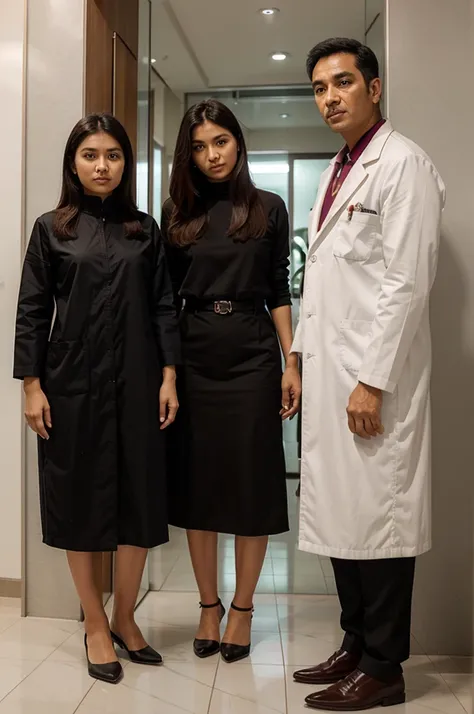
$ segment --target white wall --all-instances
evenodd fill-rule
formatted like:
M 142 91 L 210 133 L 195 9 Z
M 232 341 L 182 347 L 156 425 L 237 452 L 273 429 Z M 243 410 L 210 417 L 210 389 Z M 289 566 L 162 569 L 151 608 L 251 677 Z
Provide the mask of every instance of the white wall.
M 445 212 L 438 276 L 432 297 L 433 369 L 432 389 L 433 405 L 433 490 L 434 546 L 431 553 L 419 559 L 414 613 L 413 632 L 426 652 L 445 654 L 469 654 L 472 650 L 473 574 L 473 512 L 472 485 L 474 473 L 473 441 L 474 353 L 474 250 L 472 208 L 474 194 L 472 129 L 473 99 L 470 83 L 470 73 L 473 66 L 471 0 L 387 0 L 388 24 L 387 63 L 387 95 L 389 116 L 397 129 L 417 142 L 431 155 L 447 185 L 448 199 Z
M 14 317 L 21 264 L 22 248 L 22 190 L 23 80 L 24 62 L 23 55 L 25 14 L 24 3 L 20 1 L 0 0 L 0 105 L 4 109 L 0 113 L 0 134 L 2 138 L 2 169 L 0 173 L 0 193 L 2 205 L 2 226 L 0 248 L 0 386 L 1 401 L 0 422 L 0 578 L 21 579 L 21 522 L 22 416 L 21 391 L 20 384 L 12 380 L 12 349 L 14 330 Z
M 60 191 L 62 158 L 67 138 L 73 126 L 83 116 L 84 75 L 84 0 L 28 0 L 26 151 L 26 231 L 28 236 L 36 217 L 56 206 Z M 29 431 L 27 438 L 25 503 L 26 507 L 25 547 L 26 551 L 26 614 L 44 617 L 78 618 L 80 610 L 78 601 L 68 569 L 64 552 L 42 544 L 39 505 L 36 445 L 35 436 Z
M 365 35 L 365 42 L 374 52 L 378 58 L 380 74 L 383 84 L 383 92 L 381 104 L 382 113 L 385 113 L 385 39 L 385 26 L 386 22 L 385 13 L 385 0 L 366 0 Z

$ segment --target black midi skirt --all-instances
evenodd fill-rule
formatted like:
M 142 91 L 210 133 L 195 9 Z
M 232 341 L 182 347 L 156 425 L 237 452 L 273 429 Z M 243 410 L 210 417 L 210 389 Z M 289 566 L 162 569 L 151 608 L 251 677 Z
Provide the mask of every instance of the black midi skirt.
M 201 311 L 194 313 L 183 310 L 180 320 L 183 350 L 183 364 L 178 373 L 179 415 L 169 431 L 168 467 L 169 481 L 168 485 L 170 524 L 187 529 L 204 530 L 244 536 L 259 536 L 280 533 L 289 530 L 287 508 L 286 473 L 280 412 L 281 404 L 281 355 L 273 322 L 267 311 L 251 314 L 240 312 L 224 315 Z

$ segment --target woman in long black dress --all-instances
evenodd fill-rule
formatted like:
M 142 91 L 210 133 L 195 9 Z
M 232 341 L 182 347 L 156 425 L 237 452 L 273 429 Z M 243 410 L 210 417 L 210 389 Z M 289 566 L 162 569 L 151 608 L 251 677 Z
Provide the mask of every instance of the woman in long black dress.
M 219 651 L 228 663 L 247 656 L 250 650 L 250 623 L 253 597 L 267 548 L 268 536 L 288 530 L 285 463 L 282 439 L 282 421 L 297 412 L 301 387 L 297 361 L 289 353 L 292 335 L 288 273 L 289 235 L 287 210 L 279 196 L 255 189 L 250 177 L 244 139 L 238 121 L 227 107 L 210 99 L 191 108 L 183 120 L 178 137 L 170 189 L 171 199 L 164 204 L 162 223 L 176 303 L 181 312 L 180 322 L 183 350 L 183 367 L 178 376 L 178 391 L 181 404 L 180 417 L 170 432 L 170 523 L 187 529 L 191 556 L 201 598 L 201 620 L 193 650 L 201 658 Z M 225 612 L 217 593 L 217 533 L 235 534 L 236 590 L 223 640 L 219 645 L 219 622 Z M 280 343 L 287 365 L 282 381 Z
M 116 683 L 122 672 L 111 640 L 128 649 L 131 659 L 144 664 L 159 664 L 162 657 L 146 644 L 133 615 L 148 549 L 168 541 L 164 439 L 163 431 L 174 419 L 177 408 L 174 365 L 179 361 L 180 344 L 171 286 L 159 229 L 151 217 L 138 211 L 132 197 L 133 157 L 129 138 L 120 123 L 110 115 L 92 115 L 80 121 L 72 131 L 64 154 L 62 195 L 58 208 L 36 220 L 25 258 L 19 298 L 16 334 L 14 376 L 24 381 L 27 421 L 39 437 L 39 471 L 43 542 L 65 550 L 85 616 L 86 643 L 90 676 Z M 117 550 L 112 632 L 102 604 L 101 568 L 102 552 Z

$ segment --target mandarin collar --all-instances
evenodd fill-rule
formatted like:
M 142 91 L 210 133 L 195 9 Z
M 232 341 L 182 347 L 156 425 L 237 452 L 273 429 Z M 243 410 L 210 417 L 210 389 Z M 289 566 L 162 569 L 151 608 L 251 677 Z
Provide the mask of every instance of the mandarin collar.
M 117 198 L 113 194 L 104 200 L 97 196 L 83 195 L 81 202 L 81 209 L 86 213 L 98 218 L 110 217 L 113 215 L 117 215 L 119 207 Z

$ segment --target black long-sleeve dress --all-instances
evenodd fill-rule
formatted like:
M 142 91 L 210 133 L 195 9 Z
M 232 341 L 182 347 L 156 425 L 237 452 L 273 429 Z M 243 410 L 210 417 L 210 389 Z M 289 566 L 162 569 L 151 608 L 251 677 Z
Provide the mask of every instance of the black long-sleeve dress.
M 78 222 L 76 239 L 60 240 L 53 234 L 53 211 L 36 220 L 25 258 L 18 305 L 14 367 L 15 378 L 38 377 L 51 406 L 52 424 L 49 441 L 39 440 L 39 472 L 43 541 L 53 547 L 81 551 L 109 551 L 121 544 L 152 547 L 168 541 L 164 434 L 159 427 L 159 395 L 163 365 L 180 361 L 179 335 L 170 280 L 159 229 L 151 217 L 140 213 L 143 233 L 127 238 L 114 196 L 103 202 L 98 198 L 86 197 Z
M 276 330 L 268 310 L 290 304 L 288 277 L 289 254 L 288 217 L 284 202 L 276 195 L 261 190 L 260 194 L 268 219 L 268 228 L 265 236 L 243 242 L 227 237 L 232 211 L 228 184 L 209 184 L 207 197 L 208 223 L 203 236 L 189 247 L 181 248 L 169 244 L 168 225 L 172 204 L 169 200 L 163 208 L 162 227 L 177 307 L 187 303 L 180 316 L 183 364 L 178 374 L 178 392 L 181 406 L 177 421 L 169 430 L 169 499 L 170 523 L 180 527 L 249 536 L 270 535 L 288 530 L 286 475 L 280 415 L 282 363 Z M 249 312 L 235 309 L 230 315 L 192 308 L 198 300 L 200 304 L 216 300 L 252 301 L 265 307 Z

